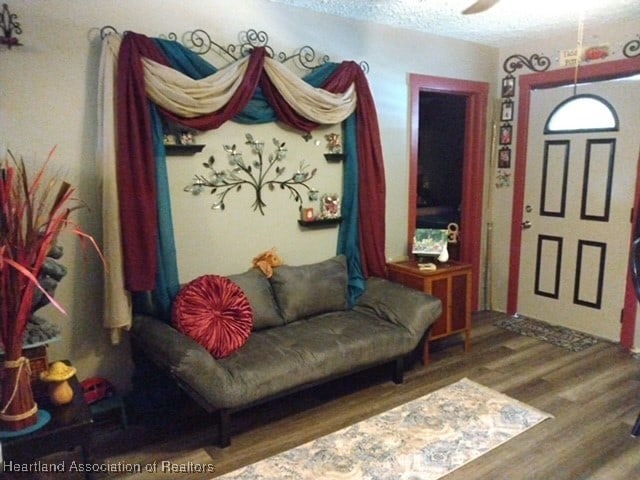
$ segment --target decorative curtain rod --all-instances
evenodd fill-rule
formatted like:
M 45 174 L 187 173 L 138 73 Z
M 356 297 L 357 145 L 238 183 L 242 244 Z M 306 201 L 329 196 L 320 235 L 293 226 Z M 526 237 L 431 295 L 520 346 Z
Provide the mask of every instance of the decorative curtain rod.
M 249 55 L 255 48 L 264 47 L 270 57 L 276 59 L 282 63 L 292 62 L 299 67 L 308 70 L 312 70 L 329 62 L 331 58 L 327 55 L 319 56 L 311 46 L 306 45 L 297 49 L 294 53 L 289 55 L 282 51 L 276 54 L 269 44 L 269 37 L 266 32 L 253 29 L 239 32 L 237 44 L 230 44 L 224 46 L 214 41 L 203 28 L 184 33 L 178 40 L 178 35 L 172 32 L 166 35 L 159 35 L 160 38 L 181 42 L 183 46 L 199 55 L 205 55 L 211 51 L 229 62 L 235 61 L 242 57 Z M 112 26 L 108 25 L 100 28 L 100 35 L 102 39 L 107 35 L 120 33 Z M 369 64 L 365 61 L 360 61 L 359 66 L 365 73 L 369 73 Z

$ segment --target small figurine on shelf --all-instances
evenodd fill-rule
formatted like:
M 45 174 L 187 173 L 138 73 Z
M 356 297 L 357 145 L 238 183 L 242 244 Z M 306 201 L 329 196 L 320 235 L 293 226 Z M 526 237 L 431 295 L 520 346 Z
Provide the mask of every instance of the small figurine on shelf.
M 340 135 L 336 133 L 331 133 L 324 136 L 327 141 L 327 145 L 328 153 L 324 154 L 325 159 L 329 162 L 339 162 L 343 160 L 344 156 L 342 152 L 342 146 L 340 140 Z
M 190 145 L 194 143 L 193 133 L 189 131 L 182 131 L 180 134 L 180 144 L 185 145 Z
M 340 199 L 338 195 L 334 194 L 330 195 L 327 194 L 322 197 L 321 208 L 321 218 L 327 219 L 332 218 L 340 218 Z
M 324 136 L 328 142 L 327 146 L 329 153 L 334 154 L 338 154 L 342 153 L 342 146 L 340 140 L 340 135 L 336 133 L 331 133 Z

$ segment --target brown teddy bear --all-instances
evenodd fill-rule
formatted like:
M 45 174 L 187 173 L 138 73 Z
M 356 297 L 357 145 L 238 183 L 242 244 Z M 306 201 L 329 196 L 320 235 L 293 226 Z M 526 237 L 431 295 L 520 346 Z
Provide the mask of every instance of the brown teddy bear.
M 275 247 L 260 254 L 253 259 L 253 266 L 260 269 L 267 278 L 271 277 L 273 273 L 273 268 L 283 265 L 283 261 L 278 254 Z

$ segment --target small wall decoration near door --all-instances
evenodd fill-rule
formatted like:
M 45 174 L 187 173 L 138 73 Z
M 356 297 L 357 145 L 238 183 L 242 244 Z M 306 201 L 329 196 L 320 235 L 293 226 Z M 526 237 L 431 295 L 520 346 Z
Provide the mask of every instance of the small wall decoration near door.
M 510 148 L 505 146 L 512 144 L 512 121 L 514 120 L 515 110 L 514 100 L 516 87 L 516 80 L 513 73 L 525 67 L 534 72 L 544 72 L 551 66 L 551 60 L 547 56 L 540 54 L 534 54 L 528 57 L 520 54 L 513 54 L 506 58 L 503 64 L 503 70 L 507 75 L 502 79 L 501 88 L 501 93 L 502 101 L 500 115 L 500 121 L 503 122 L 499 130 L 499 136 L 498 143 L 504 147 L 499 149 L 498 156 L 498 172 L 496 178 L 496 187 L 500 188 L 505 187 L 510 185 L 510 173 L 502 169 L 511 169 L 511 152 Z
M 626 43 L 623 48 L 623 55 L 628 58 L 632 58 L 640 55 L 640 34 L 637 38 L 633 39 Z
M 500 169 L 497 173 L 496 176 L 496 180 L 495 184 L 496 188 L 500 188 L 509 187 L 510 185 L 510 180 L 511 174 L 509 171 Z
M 511 168 L 511 149 L 508 147 L 504 147 L 499 150 L 498 159 L 498 168 L 502 169 Z
M 513 97 L 515 93 L 515 77 L 512 75 L 508 75 L 502 79 L 502 83 L 501 96 L 504 98 Z
M 500 144 L 503 145 L 510 145 L 512 140 L 512 125 L 508 123 L 506 123 L 501 126 L 500 131 Z
M 502 102 L 501 115 L 501 121 L 505 122 L 509 122 L 513 120 L 513 107 L 514 105 L 512 100 L 511 99 L 507 99 Z
M 549 69 L 551 62 L 550 58 L 541 54 L 532 54 L 529 58 L 521 54 L 514 54 L 506 58 L 503 64 L 503 69 L 506 73 L 510 74 L 524 67 L 525 67 L 534 72 L 543 72 Z

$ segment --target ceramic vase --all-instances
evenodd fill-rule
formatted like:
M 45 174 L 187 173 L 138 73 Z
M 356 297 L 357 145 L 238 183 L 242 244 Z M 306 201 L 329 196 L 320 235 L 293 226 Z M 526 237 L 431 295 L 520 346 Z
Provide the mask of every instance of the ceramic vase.
M 440 254 L 437 259 L 440 263 L 446 263 L 449 259 L 448 246 L 449 245 L 445 242 L 442 250 Z

